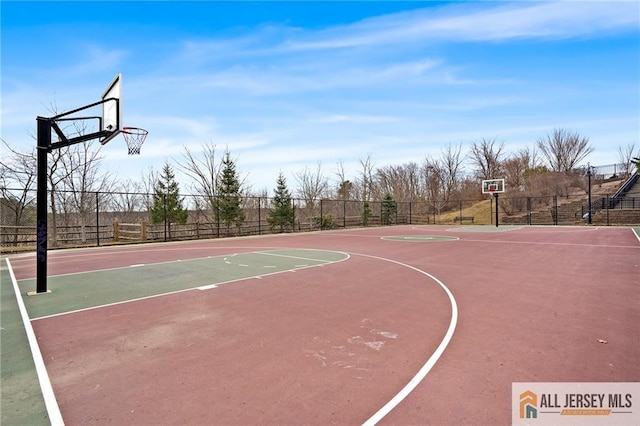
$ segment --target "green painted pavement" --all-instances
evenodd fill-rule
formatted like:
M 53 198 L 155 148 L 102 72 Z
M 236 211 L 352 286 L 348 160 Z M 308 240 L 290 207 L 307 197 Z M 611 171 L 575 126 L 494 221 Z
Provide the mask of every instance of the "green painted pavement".
M 505 232 L 520 229 L 524 227 L 520 225 L 501 225 L 497 226 L 493 225 L 466 225 L 455 228 L 450 229 L 450 231 L 461 232 L 485 232 L 489 233 L 496 232 Z
M 439 236 L 417 235 L 396 235 L 394 236 L 384 236 L 380 238 L 383 240 L 396 241 L 419 242 L 430 242 L 445 241 L 458 240 L 458 237 L 444 236 Z
M 187 290 L 255 277 L 345 260 L 348 255 L 338 252 L 315 250 L 270 250 L 266 251 L 215 256 L 205 258 L 135 266 L 76 274 L 54 276 L 48 277 L 48 288 L 52 290 L 51 294 L 26 297 L 24 301 L 30 317 L 35 318 L 154 296 Z M 25 293 L 36 288 L 35 279 L 19 281 L 21 292 Z
M 0 398 L 0 424 L 7 426 L 48 425 L 50 424 L 25 329 L 19 310 L 15 294 L 5 260 L 1 261 L 0 282 L 0 369 L 1 375 Z

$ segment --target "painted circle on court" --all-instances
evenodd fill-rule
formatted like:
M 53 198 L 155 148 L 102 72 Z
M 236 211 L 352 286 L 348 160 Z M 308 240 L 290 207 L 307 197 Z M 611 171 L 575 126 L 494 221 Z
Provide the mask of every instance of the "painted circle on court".
M 445 236 L 421 235 L 397 235 L 393 236 L 384 236 L 380 238 L 383 240 L 395 241 L 410 242 L 435 242 L 446 241 L 459 240 L 459 237 Z

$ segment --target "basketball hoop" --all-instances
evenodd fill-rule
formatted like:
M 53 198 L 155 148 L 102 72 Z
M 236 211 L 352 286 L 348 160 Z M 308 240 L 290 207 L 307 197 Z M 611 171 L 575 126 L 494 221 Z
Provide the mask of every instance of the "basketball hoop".
M 495 197 L 500 193 L 505 192 L 505 179 L 493 179 L 489 180 L 482 180 L 482 193 L 491 195 Z
M 123 127 L 120 133 L 122 133 L 128 148 L 128 155 L 140 155 L 140 149 L 146 138 L 148 134 L 148 131 L 144 129 L 132 127 Z

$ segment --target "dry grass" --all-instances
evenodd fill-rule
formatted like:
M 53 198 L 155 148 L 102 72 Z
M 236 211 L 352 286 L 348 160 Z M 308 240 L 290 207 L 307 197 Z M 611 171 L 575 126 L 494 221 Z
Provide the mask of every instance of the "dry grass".
M 443 224 L 457 224 L 454 219 L 460 216 L 468 217 L 473 216 L 474 220 L 473 224 L 488 225 L 495 223 L 495 205 L 490 199 L 486 199 L 466 208 L 462 209 L 462 212 L 458 209 L 444 213 L 436 218 L 436 223 Z M 613 195 L 624 181 L 619 179 L 609 181 L 594 183 L 592 187 L 592 196 L 595 198 Z M 558 197 L 558 205 L 564 204 L 579 198 L 584 198 L 586 203 L 587 192 L 579 188 L 572 188 L 571 195 L 571 199 L 566 199 L 562 197 Z M 501 219 L 504 214 L 502 208 L 499 213 Z M 471 224 L 465 220 L 464 224 Z
M 471 216 L 474 217 L 474 224 L 491 224 L 493 215 L 495 214 L 495 206 L 490 199 L 487 199 L 479 202 L 469 207 L 462 209 L 462 216 L 467 217 Z M 438 223 L 443 224 L 455 224 L 454 219 L 460 216 L 460 210 L 457 210 L 445 213 L 436 218 Z M 464 221 L 465 224 L 470 222 Z M 492 203 L 493 205 L 493 212 L 492 209 Z

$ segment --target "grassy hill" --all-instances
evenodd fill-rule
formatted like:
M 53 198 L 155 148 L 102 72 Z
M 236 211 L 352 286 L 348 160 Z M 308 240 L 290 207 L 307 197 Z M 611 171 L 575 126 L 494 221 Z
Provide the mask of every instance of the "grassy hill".
M 474 217 L 474 224 L 492 224 L 492 218 L 495 214 L 495 204 L 489 199 L 479 202 L 469 207 L 461 209 L 463 211 L 457 210 L 445 213 L 436 218 L 436 222 L 442 224 L 454 224 L 455 218 L 460 216 L 467 217 Z M 466 221 L 463 223 L 471 223 Z

